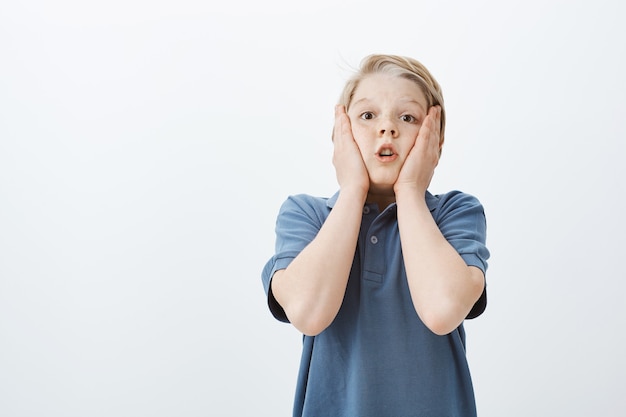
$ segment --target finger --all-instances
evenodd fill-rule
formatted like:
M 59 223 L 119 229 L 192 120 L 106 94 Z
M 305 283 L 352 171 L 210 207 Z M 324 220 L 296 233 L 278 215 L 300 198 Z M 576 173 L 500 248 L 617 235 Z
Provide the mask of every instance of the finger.
M 442 109 L 440 105 L 432 106 L 436 109 L 433 120 L 432 133 L 432 143 L 433 151 L 436 152 L 436 159 L 435 166 L 437 166 L 440 158 L 442 146 L 443 144 L 441 138 L 441 119 Z
M 433 119 L 434 119 L 436 111 L 432 106 L 428 112 L 418 132 L 418 142 L 425 143 L 429 143 L 433 133 L 434 125 Z
M 341 105 L 337 105 L 335 108 L 335 127 L 333 133 L 333 138 L 338 137 L 342 139 L 347 138 L 352 139 L 352 133 L 350 121 L 348 116 L 346 112 L 345 106 Z
M 335 106 L 335 111 L 334 115 L 335 117 L 335 121 L 333 131 L 333 141 L 341 134 L 343 121 L 342 118 L 343 106 L 339 104 Z
M 428 140 L 432 140 L 437 142 L 439 145 L 440 137 L 441 113 L 441 107 L 437 105 L 430 108 L 426 119 L 424 124 L 426 128 L 424 133 L 428 136 Z
M 435 141 L 439 144 L 440 140 L 441 122 L 441 117 L 442 111 L 441 106 L 437 105 L 433 106 L 435 110 L 433 120 L 433 133 Z
M 436 129 L 437 137 L 436 135 L 438 146 L 438 151 L 441 156 L 441 154 L 442 148 L 444 143 L 444 139 L 441 132 L 442 126 L 442 115 L 443 111 L 442 107 L 439 105 L 437 106 L 438 110 L 436 122 Z

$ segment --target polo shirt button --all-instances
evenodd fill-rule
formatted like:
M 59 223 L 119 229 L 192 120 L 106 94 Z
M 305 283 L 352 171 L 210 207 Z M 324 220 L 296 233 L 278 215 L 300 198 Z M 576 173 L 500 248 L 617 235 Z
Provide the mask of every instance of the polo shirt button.
M 366 215 L 370 213 L 370 208 L 368 206 L 364 206 L 363 210 L 363 214 L 367 214 Z
M 377 236 L 371 236 L 370 241 L 373 244 L 377 244 L 378 240 Z

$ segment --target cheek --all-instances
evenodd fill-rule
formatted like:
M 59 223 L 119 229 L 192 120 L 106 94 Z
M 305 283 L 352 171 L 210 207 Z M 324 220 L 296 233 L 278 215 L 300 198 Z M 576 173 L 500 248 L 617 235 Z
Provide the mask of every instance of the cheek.
M 359 134 L 363 132 L 363 127 L 362 127 L 359 119 L 355 119 L 351 117 L 350 118 L 350 123 L 351 129 L 355 138 Z
M 405 140 L 400 144 L 397 145 L 401 154 L 406 156 L 413 148 L 416 142 L 417 138 L 417 134 L 414 135 L 408 136 L 407 136 Z
M 419 133 L 419 129 L 416 130 L 410 133 L 408 143 L 409 147 L 412 148 L 415 144 L 417 140 Z
M 360 140 L 358 136 L 355 136 L 355 141 L 360 152 L 362 157 L 365 159 L 366 155 L 370 154 L 370 146 L 368 142 L 368 141 L 361 139 Z
M 352 126 L 352 131 L 353 137 L 359 148 L 363 151 L 368 145 L 368 143 L 366 131 L 358 126 Z

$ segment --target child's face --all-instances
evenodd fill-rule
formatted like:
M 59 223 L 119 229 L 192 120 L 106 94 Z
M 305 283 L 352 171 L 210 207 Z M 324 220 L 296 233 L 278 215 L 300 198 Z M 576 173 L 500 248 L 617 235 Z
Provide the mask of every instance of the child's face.
M 355 91 L 348 113 L 351 123 L 354 138 L 359 148 L 370 178 L 370 193 L 393 195 L 393 187 L 404 163 L 415 142 L 422 123 L 428 112 L 427 101 L 419 86 L 410 80 L 385 74 L 373 74 L 362 80 Z

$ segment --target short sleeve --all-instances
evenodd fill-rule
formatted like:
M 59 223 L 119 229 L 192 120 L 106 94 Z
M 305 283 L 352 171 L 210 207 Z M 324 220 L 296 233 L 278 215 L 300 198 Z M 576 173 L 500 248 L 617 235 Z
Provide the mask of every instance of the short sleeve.
M 271 279 L 276 271 L 287 268 L 293 260 L 316 236 L 331 209 L 326 204 L 326 199 L 317 198 L 305 195 L 290 196 L 282 205 L 277 216 L 275 231 L 276 235 L 275 253 L 265 265 L 262 272 L 262 281 L 267 297 L 270 310 L 275 318 L 284 322 L 288 322 L 285 312 L 273 295 L 271 289 Z
M 483 206 L 475 197 L 458 191 L 454 191 L 438 197 L 439 201 L 433 214 L 436 222 L 443 235 L 465 261 L 468 266 L 474 266 L 482 270 L 483 274 L 486 274 L 490 254 L 486 246 L 486 219 Z M 477 317 L 485 311 L 487 299 L 486 284 L 485 289 L 467 317 L 469 319 Z

